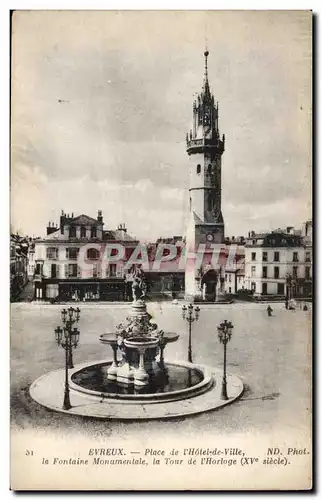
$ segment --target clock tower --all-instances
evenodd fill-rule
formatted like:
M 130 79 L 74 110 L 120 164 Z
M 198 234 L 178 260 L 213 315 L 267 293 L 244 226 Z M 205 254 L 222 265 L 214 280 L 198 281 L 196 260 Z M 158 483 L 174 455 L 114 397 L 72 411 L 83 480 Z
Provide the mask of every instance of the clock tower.
M 197 251 L 200 244 L 204 244 L 206 249 L 210 249 L 211 245 L 215 243 L 219 244 L 224 243 L 224 222 L 221 209 L 221 158 L 225 148 L 225 136 L 220 136 L 219 129 L 218 104 L 215 100 L 210 90 L 208 78 L 208 50 L 204 51 L 205 63 L 204 81 L 201 93 L 194 100 L 193 105 L 192 128 L 186 136 L 187 152 L 189 156 L 190 169 L 189 194 L 189 220 L 186 237 L 187 252 Z M 186 268 L 186 296 L 197 296 L 202 294 L 202 277 L 205 270 L 201 269 L 195 270 Z M 217 295 L 214 289 L 213 296 Z

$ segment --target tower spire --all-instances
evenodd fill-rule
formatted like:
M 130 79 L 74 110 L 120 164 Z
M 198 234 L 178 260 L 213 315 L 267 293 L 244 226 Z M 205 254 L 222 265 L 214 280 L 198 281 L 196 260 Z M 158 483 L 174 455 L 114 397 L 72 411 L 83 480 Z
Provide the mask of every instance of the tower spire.
M 204 53 L 205 61 L 205 66 L 204 81 L 204 85 L 205 93 L 210 93 L 209 83 L 208 78 L 208 62 L 207 57 L 208 59 L 209 51 L 207 50 L 207 46 L 206 45 L 206 49 Z

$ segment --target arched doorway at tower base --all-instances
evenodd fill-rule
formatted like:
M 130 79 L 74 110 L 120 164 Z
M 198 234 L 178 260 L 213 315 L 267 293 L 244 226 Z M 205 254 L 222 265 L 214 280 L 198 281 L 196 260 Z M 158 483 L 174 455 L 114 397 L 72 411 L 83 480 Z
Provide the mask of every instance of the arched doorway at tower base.
M 216 293 L 217 281 L 218 277 L 216 272 L 212 269 L 208 271 L 207 271 L 203 277 L 202 278 L 201 282 L 202 296 L 203 300 L 207 301 L 211 301 L 215 302 L 216 298 Z

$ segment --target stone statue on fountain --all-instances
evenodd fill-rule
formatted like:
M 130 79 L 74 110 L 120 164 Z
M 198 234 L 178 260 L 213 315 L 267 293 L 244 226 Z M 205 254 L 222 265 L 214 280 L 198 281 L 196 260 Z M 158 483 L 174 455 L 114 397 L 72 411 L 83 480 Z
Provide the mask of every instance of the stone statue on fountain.
M 132 290 L 133 301 L 143 300 L 143 302 L 146 295 L 146 283 L 144 274 L 142 268 L 138 268 L 133 272 L 132 277 L 133 277 Z
M 149 313 L 145 302 L 146 292 L 146 281 L 142 269 L 137 268 L 132 275 L 132 291 L 133 299 L 130 313 L 121 323 L 117 325 L 115 335 L 112 340 L 108 339 L 105 342 L 110 342 L 113 349 L 115 349 L 114 356 L 114 362 L 107 371 L 107 377 L 111 380 L 116 380 L 117 384 L 124 386 L 128 386 L 132 384 L 137 387 L 145 389 L 153 380 L 163 384 L 167 378 L 167 369 L 164 362 L 163 352 L 167 343 L 176 341 L 180 335 L 170 333 L 166 334 L 163 330 L 159 329 L 157 324 L 151 321 L 152 317 Z M 117 349 L 121 352 L 122 358 L 120 364 L 117 359 Z M 100 339 L 104 343 L 104 334 Z M 160 359 L 156 359 L 158 355 Z

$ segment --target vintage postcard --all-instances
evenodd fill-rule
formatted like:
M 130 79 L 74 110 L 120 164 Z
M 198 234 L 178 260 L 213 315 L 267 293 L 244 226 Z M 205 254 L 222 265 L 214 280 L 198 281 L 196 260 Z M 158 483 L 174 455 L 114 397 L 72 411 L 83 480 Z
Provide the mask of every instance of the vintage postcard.
M 312 138 L 312 11 L 18 11 L 12 12 L 11 95 L 11 226 L 10 230 L 11 324 L 11 490 L 308 490 L 312 488 L 312 216 L 311 208 Z

